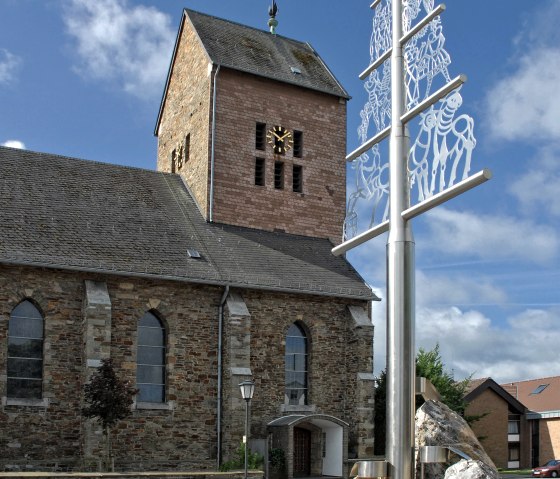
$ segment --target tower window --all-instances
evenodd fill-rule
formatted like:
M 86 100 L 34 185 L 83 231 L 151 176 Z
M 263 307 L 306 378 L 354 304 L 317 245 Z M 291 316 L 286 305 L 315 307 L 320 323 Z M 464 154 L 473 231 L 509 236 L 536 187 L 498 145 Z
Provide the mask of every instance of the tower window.
M 256 125 L 255 148 L 258 150 L 265 150 L 266 142 L 266 124 L 264 123 L 257 122 Z
M 190 133 L 186 135 L 184 145 L 184 163 L 188 162 L 190 158 Z
M 275 189 L 283 189 L 284 187 L 284 163 L 279 161 L 276 161 L 274 167 L 274 183 Z
M 293 156 L 298 158 L 302 158 L 303 156 L 303 132 L 301 131 L 294 130 L 293 135 Z
M 265 184 L 265 159 L 261 158 L 256 158 L 255 161 L 255 185 L 258 186 L 264 186 Z
M 171 173 L 175 173 L 176 171 L 176 150 L 174 149 L 171 154 Z
M 302 167 L 301 165 L 293 165 L 293 191 L 295 192 L 302 193 L 303 188 Z

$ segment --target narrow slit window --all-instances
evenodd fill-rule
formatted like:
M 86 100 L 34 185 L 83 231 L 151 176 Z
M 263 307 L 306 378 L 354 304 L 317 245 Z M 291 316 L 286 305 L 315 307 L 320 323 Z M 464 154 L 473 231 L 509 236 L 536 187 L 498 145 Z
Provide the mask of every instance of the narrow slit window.
M 265 151 L 266 141 L 266 124 L 264 123 L 257 122 L 256 125 L 255 147 L 258 151 L 259 150 Z
M 190 133 L 186 135 L 184 145 L 184 163 L 186 163 L 189 161 L 190 157 L 190 142 L 191 138 L 190 137 Z
M 274 183 L 275 189 L 283 189 L 284 187 L 284 163 L 282 162 L 276 161 L 274 167 Z
M 293 137 L 293 156 L 298 158 L 302 158 L 303 156 L 303 132 L 301 131 L 294 130 Z
M 258 186 L 265 186 L 265 159 L 261 158 L 256 158 L 255 161 L 255 185 Z
M 176 150 L 174 149 L 171 154 L 171 173 L 175 173 L 176 171 Z
M 302 166 L 300 165 L 293 165 L 293 191 L 295 192 L 302 193 L 303 189 Z

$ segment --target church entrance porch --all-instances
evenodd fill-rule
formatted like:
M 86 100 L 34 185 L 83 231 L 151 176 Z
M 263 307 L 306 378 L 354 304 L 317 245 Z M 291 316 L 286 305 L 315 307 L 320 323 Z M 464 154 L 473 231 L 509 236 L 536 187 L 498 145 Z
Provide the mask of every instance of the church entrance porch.
M 280 477 L 289 479 L 303 477 L 309 478 L 326 477 L 344 477 L 346 473 L 348 424 L 341 420 L 332 416 L 317 414 L 310 415 L 294 415 L 284 416 L 274 420 L 268 424 L 269 451 L 275 451 L 276 455 L 280 449 L 284 462 L 281 468 L 278 464 L 270 464 L 270 477 L 276 477 L 275 472 Z

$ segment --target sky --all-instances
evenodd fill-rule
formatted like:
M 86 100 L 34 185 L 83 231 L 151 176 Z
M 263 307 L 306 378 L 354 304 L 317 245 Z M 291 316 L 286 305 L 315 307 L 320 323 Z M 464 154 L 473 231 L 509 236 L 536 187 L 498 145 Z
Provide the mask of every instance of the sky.
M 560 2 L 553 0 L 474 0 L 450 1 L 442 18 L 446 50 L 451 56 L 450 77 L 463 73 L 469 78 L 461 91 L 463 98 L 462 112 L 474 117 L 476 144 L 471 172 L 490 167 L 493 180 L 413 220 L 416 258 L 416 346 L 429 350 L 438 344 L 444 363 L 457 379 L 488 377 L 504 382 L 560 375 L 560 235 L 560 96 L 557 89 L 560 82 Z M 86 159 L 156 169 L 156 139 L 153 132 L 178 25 L 185 7 L 266 30 L 268 0 L 0 0 L 0 144 Z M 278 0 L 278 34 L 311 43 L 352 97 L 348 105 L 348 152 L 360 145 L 357 130 L 367 94 L 357 75 L 369 65 L 373 12 L 369 9 L 370 0 L 350 0 L 342 2 Z M 381 236 L 349 252 L 348 259 L 383 300 L 385 296 L 385 237 Z M 385 368 L 385 301 L 373 306 L 375 371 Z

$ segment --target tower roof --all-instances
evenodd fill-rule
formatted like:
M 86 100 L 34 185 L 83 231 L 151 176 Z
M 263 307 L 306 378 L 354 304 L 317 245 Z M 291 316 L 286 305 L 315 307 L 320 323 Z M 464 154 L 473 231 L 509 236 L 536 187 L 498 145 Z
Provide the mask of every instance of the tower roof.
M 156 136 L 165 100 L 171 73 L 184 23 L 189 22 L 197 33 L 202 45 L 212 62 L 217 65 L 336 96 L 349 100 L 350 96 L 310 44 L 237 23 L 184 8 L 181 26 L 178 33 L 156 126 Z
M 348 262 L 329 253 L 332 245 L 328 240 L 226 225 L 206 223 L 187 188 L 178 175 L 4 147 L 0 147 L 0 196 L 3 206 L 0 210 L 0 264 L 22 265 L 219 285 L 361 299 L 377 299 Z

